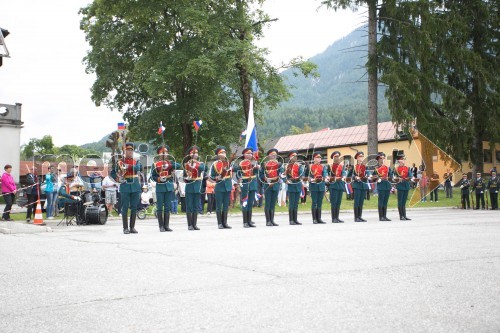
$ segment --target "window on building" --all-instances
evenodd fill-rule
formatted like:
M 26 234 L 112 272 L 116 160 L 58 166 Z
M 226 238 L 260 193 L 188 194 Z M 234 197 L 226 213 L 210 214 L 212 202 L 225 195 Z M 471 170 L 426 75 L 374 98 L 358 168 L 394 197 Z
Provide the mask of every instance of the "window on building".
M 496 163 L 500 163 L 500 152 L 498 149 L 496 152 Z

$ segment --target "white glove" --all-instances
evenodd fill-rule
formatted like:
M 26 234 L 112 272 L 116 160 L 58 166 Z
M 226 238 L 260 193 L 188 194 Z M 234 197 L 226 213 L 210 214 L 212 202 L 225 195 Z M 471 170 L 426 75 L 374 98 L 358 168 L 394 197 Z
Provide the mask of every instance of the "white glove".
M 465 186 L 461 185 L 460 188 L 463 188 Z

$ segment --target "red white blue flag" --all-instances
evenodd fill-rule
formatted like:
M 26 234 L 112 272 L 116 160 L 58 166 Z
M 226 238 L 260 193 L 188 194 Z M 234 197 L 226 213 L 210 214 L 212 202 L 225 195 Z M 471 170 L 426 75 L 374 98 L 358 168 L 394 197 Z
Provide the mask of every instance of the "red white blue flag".
M 247 196 L 243 198 L 242 201 L 241 205 L 242 207 L 246 207 L 248 204 L 248 196 Z
M 345 189 L 347 194 L 349 194 L 349 195 L 353 193 L 353 191 L 352 187 L 350 183 L 345 183 Z
M 125 130 L 125 124 L 121 122 L 119 123 L 118 124 L 118 130 Z
M 162 125 L 162 123 L 161 121 L 158 129 L 158 134 L 161 135 L 164 133 L 166 128 Z
M 196 120 L 198 121 L 193 121 L 193 125 L 195 129 L 195 131 L 198 131 L 200 127 L 201 127 L 203 122 L 201 121 L 203 120 Z

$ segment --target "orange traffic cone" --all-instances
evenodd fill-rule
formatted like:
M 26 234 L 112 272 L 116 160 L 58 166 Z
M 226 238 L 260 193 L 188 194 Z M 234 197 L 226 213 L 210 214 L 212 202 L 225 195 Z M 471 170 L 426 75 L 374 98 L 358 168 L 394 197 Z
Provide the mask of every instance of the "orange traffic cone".
M 36 205 L 35 215 L 33 224 L 36 225 L 45 225 L 43 218 L 42 211 L 40 201 L 38 198 Z

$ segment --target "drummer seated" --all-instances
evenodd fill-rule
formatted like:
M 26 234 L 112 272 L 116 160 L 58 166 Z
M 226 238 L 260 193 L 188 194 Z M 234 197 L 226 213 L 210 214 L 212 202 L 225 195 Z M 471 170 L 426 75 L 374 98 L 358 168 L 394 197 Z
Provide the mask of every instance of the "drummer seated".
M 73 174 L 69 173 L 68 173 L 65 179 L 65 181 L 63 185 L 59 188 L 58 195 L 59 204 L 62 208 L 67 203 L 76 203 L 80 201 L 81 199 L 80 197 L 73 195 L 70 194 L 70 185 L 73 180 L 74 176 Z

